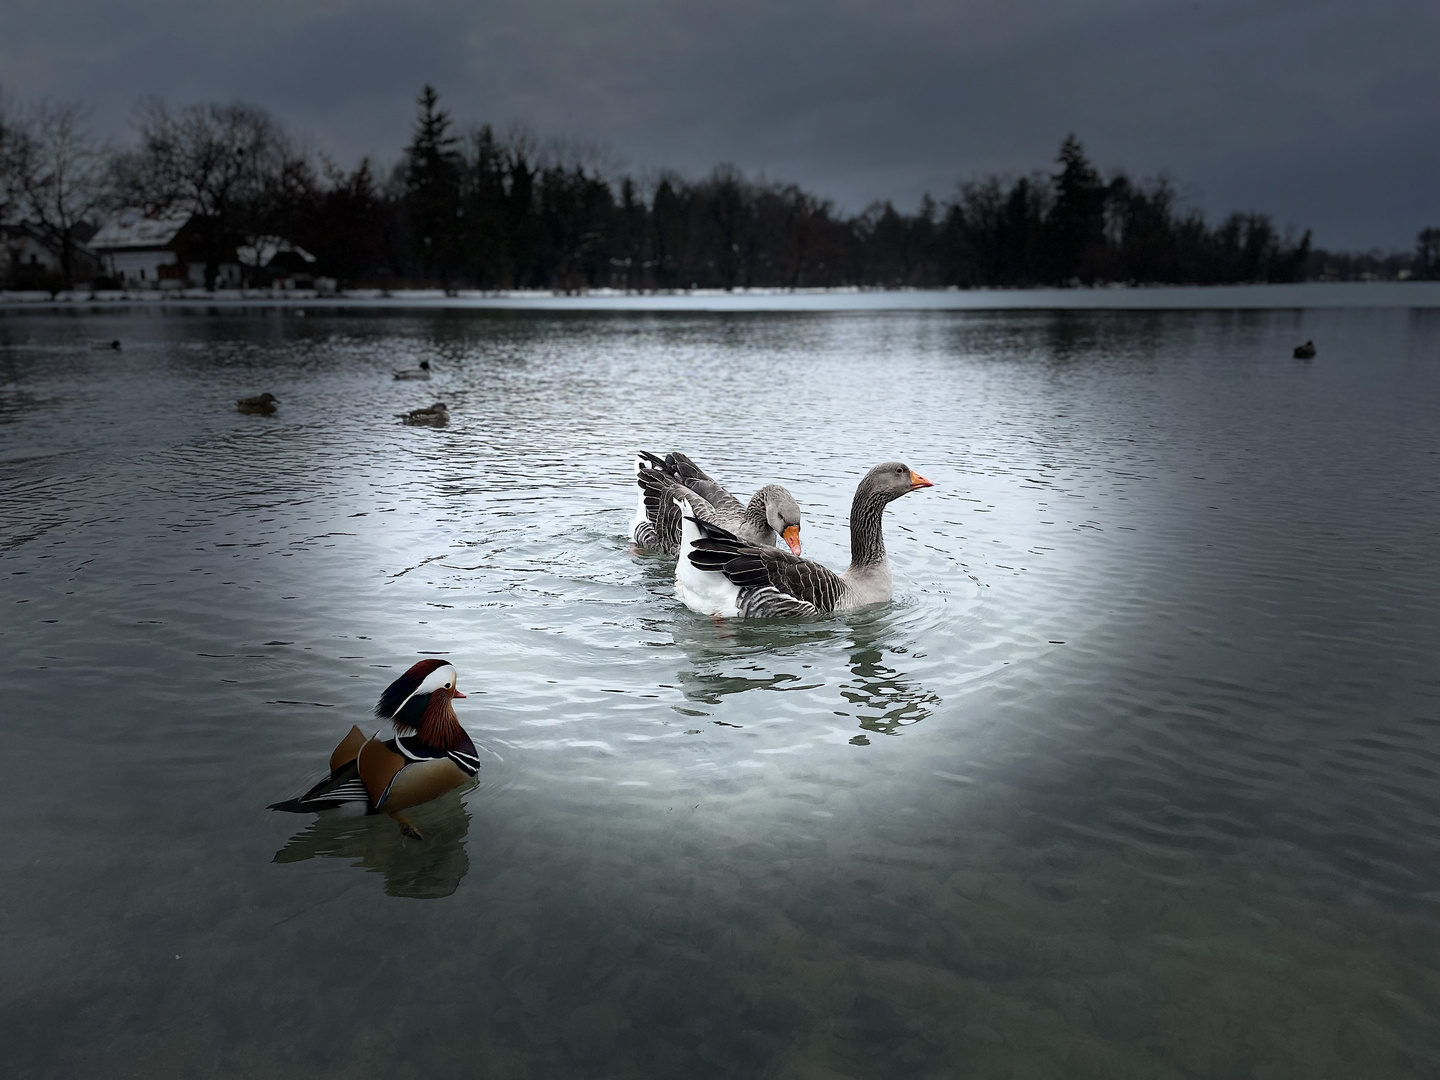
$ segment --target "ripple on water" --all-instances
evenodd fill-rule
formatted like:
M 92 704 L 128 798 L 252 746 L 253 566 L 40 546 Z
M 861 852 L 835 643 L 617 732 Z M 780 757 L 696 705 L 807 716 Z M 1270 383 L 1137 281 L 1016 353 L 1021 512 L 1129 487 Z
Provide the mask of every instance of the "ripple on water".
M 71 322 L 33 322 L 44 342 L 7 346 L 0 398 L 0 549 L 10 782 L 34 813 L 4 869 L 13 884 L 19 996 L 56 1009 L 87 1001 L 70 1073 L 102 1075 L 151 1051 L 130 1041 L 137 991 L 196 1052 L 140 1027 L 182 1070 L 282 1042 L 302 1049 L 254 1072 L 357 1065 L 318 1032 L 373 1030 L 373 1002 L 344 995 L 384 967 L 395 1024 L 414 1031 L 432 1022 L 413 1002 L 466 1001 L 467 1062 L 504 1072 L 656 1074 L 881 1073 L 895 1062 L 1048 1075 L 1305 1073 L 1406 1074 L 1432 1059 L 1439 750 L 1435 326 L 1397 312 L 1332 317 L 1320 359 L 1302 368 L 1288 358 L 1303 313 L 732 316 L 96 316 L 85 337 L 125 339 L 115 356 L 78 347 Z M 897 595 L 891 604 L 809 623 L 715 623 L 673 598 L 673 562 L 629 550 L 633 451 L 682 449 L 738 491 L 784 482 L 803 506 L 805 553 L 838 570 L 848 562 L 847 512 L 856 481 L 876 461 L 899 457 L 936 482 L 886 510 Z M 416 812 L 430 845 L 403 843 L 386 820 L 266 818 L 263 805 L 306 787 L 350 722 L 368 724 L 377 692 L 418 655 L 445 655 L 460 668 L 462 718 L 488 756 L 477 783 Z M 81 810 L 35 782 L 59 747 L 73 752 Z M 448 428 L 410 429 L 393 414 L 440 399 L 451 405 Z M 266 1020 L 274 1000 L 327 1003 L 312 1025 Z M 238 415 L 233 399 L 268 388 L 283 401 L 275 418 Z M 71 985 L 57 940 L 92 958 L 98 982 Z M 355 943 L 391 939 L 398 911 L 416 950 L 373 954 Z M 389 371 L 429 359 L 429 383 L 397 384 Z M 416 1066 L 454 1073 L 457 1063 L 426 1043 Z M 243 998 L 248 1027 L 207 1026 Z M 199 976 L 157 965 L 194 949 Z M 445 900 L 418 916 L 386 898 Z

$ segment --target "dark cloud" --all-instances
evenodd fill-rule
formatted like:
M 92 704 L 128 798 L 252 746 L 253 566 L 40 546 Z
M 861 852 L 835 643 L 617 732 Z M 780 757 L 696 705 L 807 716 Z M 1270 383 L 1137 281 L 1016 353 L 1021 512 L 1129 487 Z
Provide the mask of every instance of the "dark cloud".
M 523 123 L 540 135 L 607 144 L 633 168 L 673 167 L 694 175 L 721 161 L 803 184 L 851 209 L 885 196 L 910 207 L 924 190 L 942 196 L 976 173 L 1047 168 L 1063 135 L 1075 130 L 1102 167 L 1173 175 L 1213 214 L 1236 208 L 1270 210 L 1280 221 L 1313 226 L 1322 245 L 1407 247 L 1420 227 L 1440 222 L 1440 8 L 1432 3 L 1272 0 L 954 2 L 821 0 L 698 2 L 534 0 L 526 4 L 441 0 L 401 4 L 346 0 L 179 5 L 149 0 L 10 0 L 0 12 L 0 70 L 11 95 L 80 97 L 97 103 L 96 124 L 123 138 L 127 114 L 141 94 L 158 94 L 172 101 L 242 98 L 263 105 L 344 161 L 367 153 L 393 159 L 407 138 L 417 89 L 429 80 L 462 122 Z

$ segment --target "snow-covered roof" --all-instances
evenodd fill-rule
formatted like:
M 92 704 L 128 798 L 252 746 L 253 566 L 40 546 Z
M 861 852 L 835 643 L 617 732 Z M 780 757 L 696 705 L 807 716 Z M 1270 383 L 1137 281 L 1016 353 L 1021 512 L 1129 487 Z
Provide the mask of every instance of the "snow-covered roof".
M 150 218 L 137 211 L 124 211 L 105 223 L 90 241 L 90 247 L 100 251 L 142 248 L 163 248 L 169 245 L 192 216 L 188 214 L 161 218 Z
M 275 256 L 282 253 L 294 253 L 306 263 L 316 263 L 316 257 L 298 245 L 277 236 L 260 236 L 251 238 L 250 242 L 237 248 L 237 255 L 241 263 L 251 267 L 262 268 L 268 266 Z

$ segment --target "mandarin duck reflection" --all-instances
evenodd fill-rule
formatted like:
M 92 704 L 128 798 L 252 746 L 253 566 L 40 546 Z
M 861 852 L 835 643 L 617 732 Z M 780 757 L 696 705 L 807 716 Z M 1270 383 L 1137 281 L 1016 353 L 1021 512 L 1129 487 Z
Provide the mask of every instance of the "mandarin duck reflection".
M 467 696 L 459 691 L 457 671 L 450 663 L 430 657 L 415 664 L 383 691 L 375 710 L 375 716 L 392 721 L 396 736 L 383 740 L 379 731 L 368 738 L 355 725 L 330 756 L 330 774 L 300 797 L 272 804 L 269 809 L 302 813 L 339 809 L 368 814 L 388 813 L 409 837 L 422 838 L 418 829 L 399 812 L 424 803 L 467 782 L 477 774 L 480 760 L 473 742 L 459 722 L 451 700 Z

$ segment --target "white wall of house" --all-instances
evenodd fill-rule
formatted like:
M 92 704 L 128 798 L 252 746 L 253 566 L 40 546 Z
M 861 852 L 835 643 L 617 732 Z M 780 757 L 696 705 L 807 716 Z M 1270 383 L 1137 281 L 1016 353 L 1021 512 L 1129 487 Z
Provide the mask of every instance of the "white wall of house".
M 57 254 L 31 236 L 25 235 L 13 235 L 5 241 L 5 247 L 9 261 L 15 270 L 33 273 L 43 273 L 52 274 L 61 272 L 61 260 Z
M 106 253 L 105 259 L 110 273 L 121 285 L 148 288 L 160 288 L 162 280 L 160 266 L 173 267 L 178 263 L 176 252 L 163 250 L 127 251 Z

